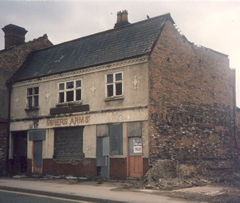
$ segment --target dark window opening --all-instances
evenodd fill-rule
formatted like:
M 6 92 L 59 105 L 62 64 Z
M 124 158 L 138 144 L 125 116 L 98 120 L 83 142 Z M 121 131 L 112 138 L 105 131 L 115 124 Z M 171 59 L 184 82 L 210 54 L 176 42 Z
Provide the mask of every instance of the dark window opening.
M 66 97 L 67 101 L 67 102 L 75 100 L 74 99 L 74 91 L 67 91 L 67 99 Z
M 64 92 L 60 92 L 59 95 L 59 103 L 63 103 L 64 101 Z
M 116 86 L 116 95 L 122 95 L 122 83 L 117 83 Z
M 77 90 L 76 91 L 76 100 L 81 100 L 81 89 Z
M 113 83 L 113 74 L 108 74 L 107 77 L 107 83 Z
M 107 96 L 109 97 L 113 96 L 113 85 L 107 85 Z
M 68 89 L 74 88 L 74 82 L 72 81 L 73 82 L 68 82 L 66 83 L 67 85 L 66 84 L 67 88 Z

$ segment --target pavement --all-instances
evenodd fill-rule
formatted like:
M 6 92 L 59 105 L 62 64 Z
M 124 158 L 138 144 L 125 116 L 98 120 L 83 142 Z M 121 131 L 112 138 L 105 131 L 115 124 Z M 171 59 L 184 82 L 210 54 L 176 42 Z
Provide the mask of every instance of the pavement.
M 43 195 L 55 196 L 57 197 L 88 201 L 95 202 L 119 202 L 142 203 L 173 203 L 194 202 L 198 201 L 192 201 L 166 196 L 162 193 L 160 193 L 156 190 L 140 189 L 134 189 L 124 188 L 122 183 L 118 182 L 107 182 L 100 184 L 96 182 L 92 181 L 81 181 L 81 182 L 61 180 L 50 180 L 35 178 L 0 178 L 0 190 L 4 190 L 20 192 L 31 193 Z

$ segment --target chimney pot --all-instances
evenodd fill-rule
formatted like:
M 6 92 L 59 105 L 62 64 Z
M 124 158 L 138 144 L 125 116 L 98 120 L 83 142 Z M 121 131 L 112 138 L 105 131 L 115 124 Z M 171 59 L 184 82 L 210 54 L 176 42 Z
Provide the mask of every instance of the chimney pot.
M 117 23 L 120 23 L 122 18 L 122 12 L 120 11 L 118 12 L 117 13 Z
M 122 12 L 120 11 L 117 12 L 117 21 L 114 27 L 115 28 L 119 28 L 124 26 L 130 24 L 128 21 L 128 14 L 127 10 L 123 10 Z
M 127 10 L 123 10 L 122 13 L 122 22 L 128 22 L 128 14 Z
M 28 31 L 19 26 L 11 24 L 7 25 L 3 28 L 2 29 L 5 34 L 5 49 L 25 43 L 25 35 L 27 32 Z

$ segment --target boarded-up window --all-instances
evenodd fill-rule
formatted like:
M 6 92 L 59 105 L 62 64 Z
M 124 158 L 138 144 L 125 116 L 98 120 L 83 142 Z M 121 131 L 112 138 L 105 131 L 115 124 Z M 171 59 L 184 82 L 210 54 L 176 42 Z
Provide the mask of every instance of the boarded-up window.
M 137 137 L 135 136 L 139 137 L 142 136 L 142 123 L 140 122 L 129 122 L 128 125 L 128 137 Z
M 110 154 L 113 155 L 122 155 L 123 153 L 123 138 L 122 131 L 123 133 L 122 127 L 122 123 L 118 124 L 113 124 L 109 125 L 109 129 L 110 143 Z
M 68 128 L 61 128 L 55 129 L 55 138 L 54 157 L 57 159 L 65 159 L 63 160 L 70 159 L 76 159 L 83 158 L 83 127 L 72 127 Z

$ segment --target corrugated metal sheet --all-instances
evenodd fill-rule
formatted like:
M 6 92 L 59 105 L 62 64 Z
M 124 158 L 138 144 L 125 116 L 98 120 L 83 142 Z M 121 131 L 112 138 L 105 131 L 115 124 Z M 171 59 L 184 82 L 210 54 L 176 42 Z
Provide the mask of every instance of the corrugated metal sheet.
M 40 167 L 38 168 L 42 167 L 42 141 L 34 141 L 34 167 Z
M 110 143 L 110 154 L 113 155 L 122 155 L 123 153 L 123 136 L 122 123 L 118 123 L 120 124 L 113 124 L 109 125 L 109 129 Z
M 83 127 L 69 127 L 67 128 L 61 128 L 55 129 L 55 140 L 54 157 L 57 159 L 63 159 L 74 158 L 76 159 L 83 158 Z

